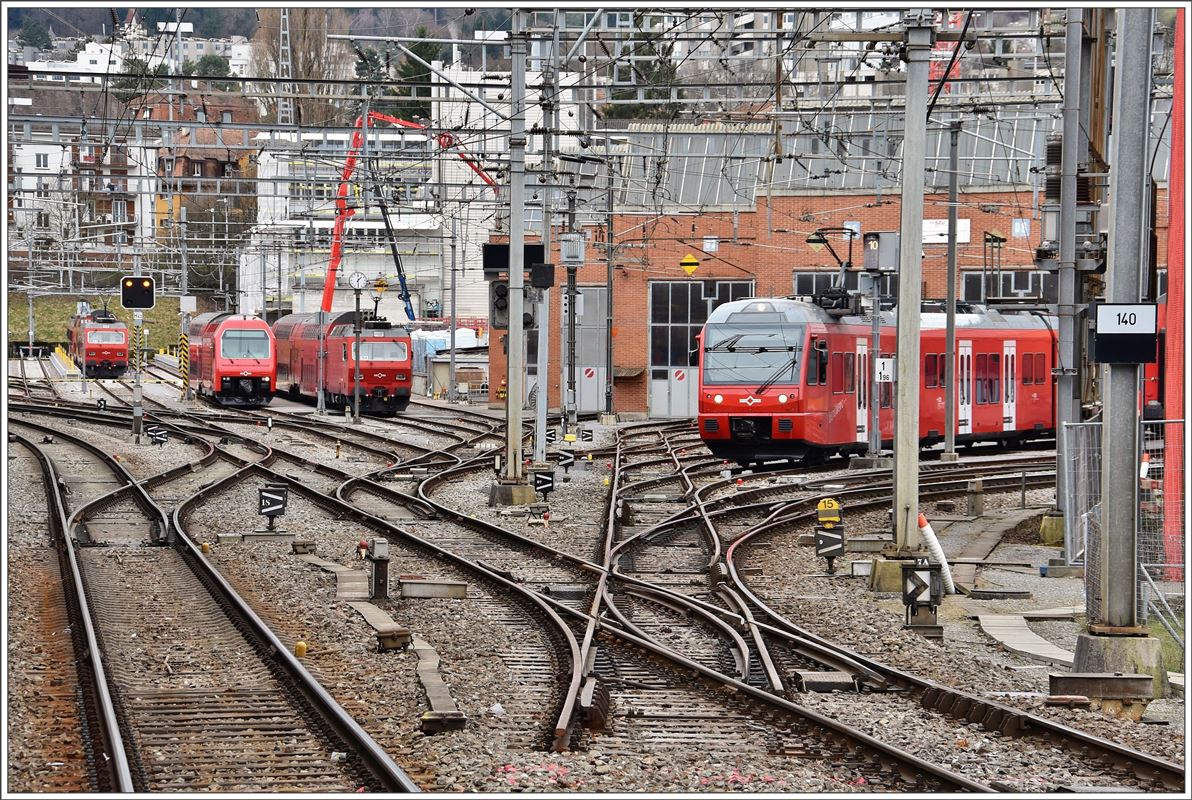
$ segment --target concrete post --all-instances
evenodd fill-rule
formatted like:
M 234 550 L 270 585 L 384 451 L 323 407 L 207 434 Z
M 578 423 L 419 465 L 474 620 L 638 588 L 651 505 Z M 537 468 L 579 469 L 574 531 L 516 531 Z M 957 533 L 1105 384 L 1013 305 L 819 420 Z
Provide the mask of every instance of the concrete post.
M 457 220 L 454 214 L 451 221 L 450 248 L 451 252 L 450 267 L 450 302 L 449 313 L 450 321 L 449 344 L 450 348 L 449 363 L 449 398 L 457 400 L 456 357 L 456 329 L 457 325 L 456 308 L 456 280 Z
M 882 440 L 880 428 L 880 384 L 878 380 L 878 361 L 881 351 L 880 333 L 881 323 L 880 297 L 881 293 L 881 273 L 875 270 L 869 273 L 871 281 L 872 305 L 871 336 L 869 362 L 869 397 L 868 401 L 869 427 L 868 458 L 881 458 L 882 448 Z
M 577 277 L 578 265 L 567 264 L 567 295 L 568 299 L 567 340 L 567 384 L 566 403 L 564 421 L 567 429 L 577 427 L 577 416 L 576 355 Z M 568 204 L 568 233 L 576 233 L 576 191 L 572 189 L 567 192 Z
M 918 529 L 919 399 L 920 325 L 924 173 L 928 82 L 928 63 L 933 37 L 933 10 L 920 8 L 904 12 L 903 20 L 906 31 L 907 88 L 906 93 L 901 196 L 899 287 L 897 310 L 897 339 L 896 362 L 897 392 L 895 414 L 894 463 L 894 517 L 896 546 L 901 552 L 921 548 Z
M 614 313 L 613 282 L 614 260 L 613 214 L 614 202 L 613 166 L 611 156 L 610 134 L 606 129 L 605 138 L 605 165 L 608 182 L 606 196 L 606 263 L 607 269 L 606 284 L 607 288 L 606 301 L 606 367 L 604 417 L 601 424 L 615 424 L 613 401 L 613 325 Z
M 947 293 L 945 353 L 945 448 L 942 460 L 951 461 L 957 458 L 955 450 L 956 410 L 955 324 L 957 292 L 957 272 L 958 160 L 958 144 L 961 124 L 959 120 L 950 122 L 948 236 L 947 267 Z
M 350 361 L 353 377 L 353 424 L 359 424 L 361 419 L 361 410 L 360 383 L 362 375 L 360 368 L 360 354 L 362 325 L 360 304 L 361 300 L 361 289 L 355 289 L 355 314 L 353 330 L 354 334 L 354 349 Z
M 533 459 L 535 466 L 546 466 L 546 448 L 547 414 L 549 403 L 549 359 L 550 289 L 538 289 L 540 296 L 537 311 L 537 356 L 536 360 L 537 400 L 535 404 L 535 427 Z M 542 163 L 540 174 L 551 175 L 551 138 L 551 109 L 555 104 L 553 84 L 553 57 L 544 64 L 540 97 L 543 108 Z M 542 239 L 545 263 L 551 263 L 551 215 L 550 192 L 553 181 L 538 186 L 542 197 L 543 230 Z
M 1145 197 L 1147 193 L 1150 113 L 1152 9 L 1127 8 L 1118 10 L 1115 84 L 1114 89 L 1114 140 L 1110 181 L 1113 210 L 1109 233 L 1109 258 L 1106 300 L 1110 303 L 1139 303 L 1146 241 Z M 1101 589 L 1103 622 L 1110 627 L 1129 628 L 1137 625 L 1135 590 L 1137 575 L 1136 529 L 1138 505 L 1138 365 L 1113 363 L 1102 367 L 1104 409 L 1102 435 L 1102 508 Z
M 1079 8 L 1068 8 L 1065 44 L 1063 120 L 1059 225 L 1058 235 L 1059 251 L 1057 354 L 1055 393 L 1055 418 L 1057 437 L 1056 495 L 1058 515 L 1062 517 L 1064 500 L 1068 490 L 1065 484 L 1063 466 L 1068 458 L 1061 433 L 1065 423 L 1079 422 L 1081 418 L 1077 361 L 1077 345 L 1076 305 L 1080 300 L 1075 264 L 1076 240 L 1077 164 L 1083 134 L 1080 127 L 1081 61 L 1083 30 L 1083 11 Z
M 510 244 L 509 271 L 509 314 L 507 374 L 505 481 L 519 483 L 523 480 L 522 449 L 522 410 L 524 399 L 524 336 L 523 317 L 524 295 L 524 163 L 526 139 L 525 130 L 525 62 L 527 39 L 523 29 L 523 12 L 514 10 L 510 40 L 512 67 L 510 137 L 510 205 L 509 222 Z

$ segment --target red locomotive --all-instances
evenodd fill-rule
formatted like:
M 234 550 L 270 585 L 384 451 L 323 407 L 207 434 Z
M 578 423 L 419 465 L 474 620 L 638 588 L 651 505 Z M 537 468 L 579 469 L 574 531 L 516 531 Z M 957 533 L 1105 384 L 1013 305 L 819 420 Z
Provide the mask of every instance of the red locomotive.
M 878 398 L 870 398 L 871 323 L 865 317 L 833 314 L 818 305 L 789 299 L 754 298 L 724 303 L 711 314 L 699 337 L 699 370 L 698 421 L 701 438 L 715 455 L 745 464 L 769 458 L 817 461 L 836 453 L 861 452 L 867 450 L 870 401 L 878 402 L 881 437 L 885 446 L 893 444 L 893 383 L 882 383 Z M 1005 314 L 973 306 L 956 315 L 956 442 L 1017 440 L 1054 435 L 1052 370 L 1055 336 L 1046 318 L 1024 314 Z M 923 313 L 919 373 L 921 442 L 926 445 L 943 440 L 945 396 L 945 314 Z M 886 311 L 880 326 L 881 357 L 890 358 L 896 347 L 894 316 Z
M 84 373 L 85 377 L 119 377 L 127 370 L 129 355 L 129 332 L 127 326 L 104 308 L 73 317 L 67 331 L 69 353 L 73 361 Z
M 222 405 L 252 407 L 267 404 L 272 400 L 272 389 L 276 376 L 276 356 L 273 333 L 265 322 L 258 318 L 222 312 L 200 314 L 192 319 L 189 331 L 189 372 L 191 384 L 199 396 L 205 396 Z
M 383 318 L 376 318 L 365 312 L 362 316 L 360 364 L 361 379 L 360 388 L 362 413 L 389 416 L 405 410 L 410 402 L 412 379 L 411 341 L 408 332 Z M 274 328 L 278 351 L 276 392 L 288 392 L 293 399 L 303 396 L 315 398 L 318 390 L 318 363 L 319 313 L 286 315 L 276 322 Z M 355 359 L 354 312 L 350 311 L 336 315 L 324 315 L 324 332 L 327 355 L 322 389 L 327 403 L 341 408 L 352 404 L 354 393 L 351 363 Z

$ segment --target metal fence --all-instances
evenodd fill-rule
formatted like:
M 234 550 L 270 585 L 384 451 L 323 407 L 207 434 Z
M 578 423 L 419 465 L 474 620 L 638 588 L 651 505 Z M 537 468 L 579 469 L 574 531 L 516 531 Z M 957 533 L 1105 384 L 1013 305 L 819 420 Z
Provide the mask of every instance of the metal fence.
M 1139 476 L 1136 550 L 1138 559 L 1136 606 L 1140 624 L 1158 623 L 1183 647 L 1184 583 L 1184 526 L 1183 419 L 1140 422 L 1139 449 L 1135 462 Z M 1068 493 L 1064 500 L 1066 562 L 1085 566 L 1086 608 L 1090 621 L 1101 620 L 1100 554 L 1102 541 L 1101 516 L 1101 422 L 1064 424 L 1063 435 L 1067 458 L 1063 465 Z

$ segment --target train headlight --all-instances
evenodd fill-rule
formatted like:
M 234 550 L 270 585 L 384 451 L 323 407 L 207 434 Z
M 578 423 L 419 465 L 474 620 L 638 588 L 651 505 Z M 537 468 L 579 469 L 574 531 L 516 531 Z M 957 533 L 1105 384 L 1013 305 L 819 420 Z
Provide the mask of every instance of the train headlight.
M 723 403 L 723 396 L 719 394 L 715 394 L 713 398 L 714 403 L 719 404 Z
M 784 394 L 780 394 L 777 399 L 778 399 L 779 403 L 786 403 L 788 400 L 788 395 Z
M 265 376 L 262 378 L 263 382 L 270 382 L 270 378 L 269 376 Z

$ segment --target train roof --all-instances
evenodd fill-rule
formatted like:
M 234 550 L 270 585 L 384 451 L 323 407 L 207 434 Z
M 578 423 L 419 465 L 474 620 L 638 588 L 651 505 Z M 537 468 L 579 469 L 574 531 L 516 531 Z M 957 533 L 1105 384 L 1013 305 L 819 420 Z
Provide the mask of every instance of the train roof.
M 707 323 L 750 324 L 806 324 L 810 323 L 860 325 L 867 326 L 872 325 L 870 317 L 856 315 L 834 316 L 816 304 L 790 298 L 750 298 L 721 304 L 708 317 Z M 1003 313 L 985 306 L 973 304 L 966 306 L 967 310 L 956 314 L 957 328 L 1036 329 L 1056 329 L 1056 320 L 1051 316 L 1025 312 Z M 930 311 L 921 313 L 920 320 L 921 328 L 926 330 L 943 329 L 946 325 L 946 313 Z M 882 325 L 895 326 L 897 311 L 881 311 Z
M 254 327 L 262 327 L 269 331 L 269 327 L 260 317 L 238 314 L 231 312 L 208 312 L 191 318 L 190 327 L 191 332 L 217 327 L 226 323 L 258 323 Z

